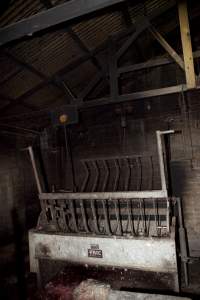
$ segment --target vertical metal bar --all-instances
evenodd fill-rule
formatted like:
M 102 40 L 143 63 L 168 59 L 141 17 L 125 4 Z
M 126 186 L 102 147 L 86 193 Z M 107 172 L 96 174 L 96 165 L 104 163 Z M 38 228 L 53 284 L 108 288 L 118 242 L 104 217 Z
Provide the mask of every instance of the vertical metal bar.
M 118 159 L 114 159 L 114 162 L 116 170 L 116 174 L 113 187 L 113 191 L 116 191 L 118 186 L 119 178 L 120 177 L 119 164 L 117 160 Z
M 108 165 L 106 160 L 103 160 L 104 170 L 105 168 L 105 173 L 104 180 L 102 186 L 102 191 L 104 192 L 108 184 L 109 174 L 109 170 Z
M 69 228 L 66 222 L 66 215 L 64 209 L 65 211 L 66 205 L 64 203 L 62 204 L 60 204 L 62 217 L 63 222 L 62 222 L 64 227 L 64 231 L 69 231 Z
M 162 189 L 165 193 L 166 191 L 166 197 L 167 195 L 167 188 L 165 172 L 164 159 L 163 155 L 163 151 L 162 144 L 161 135 L 174 133 L 176 131 L 172 130 L 167 130 L 169 131 L 156 131 L 157 141 L 158 154 L 159 160 L 159 166 L 160 170 L 161 182 Z
M 116 230 L 116 232 L 119 227 L 119 235 L 121 236 L 123 235 L 123 231 L 121 222 L 120 213 L 119 200 L 115 200 L 117 201 L 114 201 L 115 211 L 117 221 L 117 225 Z
M 153 171 L 153 165 L 152 156 L 150 156 L 149 159 L 150 170 L 149 179 L 149 188 L 148 186 L 149 190 L 153 190 L 153 173 L 154 169 Z
M 160 131 L 156 131 L 157 141 L 158 154 L 159 160 L 159 164 L 161 180 L 161 186 L 163 191 L 167 191 L 166 179 L 165 174 L 164 163 L 163 152 L 161 136 L 161 132 Z
M 86 175 L 82 184 L 81 188 L 81 192 L 84 192 L 87 186 L 88 181 L 89 177 L 89 171 L 87 165 L 87 163 L 83 161 L 82 162 L 82 163 L 84 167 L 86 174 Z
M 90 201 L 91 207 L 91 209 L 93 217 L 94 224 L 95 230 L 95 231 L 98 235 L 100 232 L 99 231 L 97 217 L 95 206 L 95 202 L 94 201 L 96 200 L 92 200 Z
M 99 171 L 98 166 L 96 161 L 95 160 L 91 163 L 93 163 L 94 170 L 96 175 L 94 177 L 94 183 L 92 187 L 92 192 L 96 191 L 98 183 L 99 175 Z
M 124 186 L 126 192 L 127 190 L 128 192 L 129 187 L 130 179 L 131 172 L 129 164 L 129 162 L 128 158 L 125 158 L 125 160 L 127 168 L 127 176 L 125 176 L 125 188 Z
M 166 223 L 167 231 L 169 234 L 170 230 L 170 203 L 168 197 L 166 200 L 167 209 L 166 207 Z
M 117 62 L 116 49 L 114 40 L 110 39 L 109 56 L 109 66 L 110 84 L 110 96 L 112 100 L 117 100 L 118 98 L 119 91 L 118 84 L 118 77 L 117 66 Z
M 146 227 L 145 221 L 144 208 L 144 199 L 141 199 L 139 203 L 140 203 L 140 215 L 142 220 L 143 234 L 145 237 Z
M 188 263 L 187 265 L 188 259 L 188 250 L 186 236 L 186 232 L 184 226 L 182 210 L 182 205 L 181 200 L 182 199 L 178 198 L 176 200 L 178 208 L 179 227 L 179 239 L 180 245 L 181 259 L 183 263 L 184 269 L 184 271 L 185 283 L 187 287 L 189 283 L 188 274 Z
M 40 194 L 42 193 L 42 189 L 39 177 L 38 171 L 36 165 L 35 159 L 33 151 L 33 149 L 30 145 L 28 148 L 28 149 L 32 165 L 33 170 L 36 183 L 38 191 L 39 195 Z
M 138 171 L 136 172 L 138 173 L 137 180 L 137 188 L 136 186 L 137 191 L 141 190 L 142 188 L 142 167 L 141 158 L 139 157 L 137 158 L 136 159 L 136 163 Z
M 104 202 L 107 200 L 102 200 L 103 210 L 104 217 L 104 221 L 106 229 L 107 234 L 110 236 L 112 235 L 110 228 L 109 220 L 108 216 L 108 212 L 106 203 Z
M 157 205 L 157 202 L 155 198 L 153 202 L 154 208 L 154 216 L 155 228 L 157 233 L 157 237 L 159 235 L 158 232 L 158 221 L 157 208 L 156 209 Z
M 85 209 L 84 205 L 83 200 L 79 200 L 81 211 L 82 218 L 83 220 L 83 224 L 86 232 L 89 233 L 89 228 L 88 227 L 87 220 L 86 216 Z
M 70 200 L 69 201 L 69 208 L 72 219 L 72 220 L 74 227 L 74 231 L 77 232 L 79 231 L 77 225 L 76 215 L 75 215 L 74 200 L 72 199 Z
M 66 125 L 64 125 L 64 133 L 65 143 L 66 155 L 70 156 L 69 157 L 70 166 L 71 170 L 72 182 L 72 190 L 75 191 L 76 191 L 75 173 L 73 158 L 72 153 L 72 151 L 70 143 L 70 140 Z
M 139 235 L 139 231 L 140 221 L 140 216 L 141 218 L 140 213 L 140 202 L 138 202 L 137 205 L 137 209 L 138 213 L 136 214 L 138 214 L 137 219 L 137 226 L 136 229 L 137 227 L 136 231 L 137 235 Z
M 127 199 L 127 208 L 128 216 L 130 227 L 131 232 L 133 236 L 135 236 L 134 225 L 132 211 L 132 204 L 131 199 Z

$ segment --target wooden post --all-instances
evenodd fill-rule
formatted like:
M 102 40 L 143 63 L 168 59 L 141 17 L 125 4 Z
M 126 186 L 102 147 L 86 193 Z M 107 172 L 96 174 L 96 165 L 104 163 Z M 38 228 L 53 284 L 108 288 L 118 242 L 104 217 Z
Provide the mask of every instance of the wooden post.
M 152 26 L 148 28 L 149 31 L 154 37 L 161 45 L 180 67 L 181 68 L 184 70 L 185 70 L 184 63 L 182 59 L 176 52 L 168 43 L 158 31 L 151 25 Z
M 182 43 L 183 53 L 185 67 L 185 71 L 187 87 L 188 89 L 192 89 L 196 87 L 196 81 L 194 67 L 194 63 L 192 49 L 190 31 L 188 14 L 187 5 L 187 1 L 185 0 L 179 0 L 178 3 L 179 22 L 180 24 L 181 39 Z

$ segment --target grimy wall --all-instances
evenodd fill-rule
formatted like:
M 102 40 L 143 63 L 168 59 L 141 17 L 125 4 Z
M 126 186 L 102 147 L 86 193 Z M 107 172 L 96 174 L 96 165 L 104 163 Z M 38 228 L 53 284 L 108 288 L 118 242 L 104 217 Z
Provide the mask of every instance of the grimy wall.
M 14 137 L 5 138 L 5 136 L 1 136 L 0 157 L 0 244 L 2 245 L 13 242 L 14 226 L 15 226 L 16 216 L 14 220 L 13 216 L 14 210 L 17 217 L 18 224 L 23 232 L 28 228 L 36 225 L 36 217 L 39 211 L 39 203 L 32 171 L 30 161 L 27 153 L 21 151 L 22 147 L 17 147 L 16 141 Z

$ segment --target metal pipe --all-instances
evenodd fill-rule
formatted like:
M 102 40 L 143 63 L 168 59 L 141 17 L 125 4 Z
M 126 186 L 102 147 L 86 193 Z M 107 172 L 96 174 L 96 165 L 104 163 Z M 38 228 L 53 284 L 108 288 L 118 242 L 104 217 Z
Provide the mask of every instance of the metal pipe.
M 176 132 L 173 130 L 168 130 L 166 131 L 156 131 L 157 141 L 158 154 L 159 158 L 159 163 L 161 179 L 162 186 L 162 190 L 166 190 L 167 189 L 166 186 L 165 172 L 164 165 L 163 151 L 161 136 L 162 135 L 171 134 Z
M 67 193 L 69 192 L 61 193 L 41 193 L 39 196 L 40 199 L 55 199 L 53 200 L 61 199 L 68 200 L 72 199 L 77 200 L 82 199 L 86 199 L 90 200 L 95 199 L 99 200 L 104 199 L 113 199 L 111 200 L 118 199 L 134 199 L 132 198 L 141 199 L 147 199 L 152 200 L 152 198 L 156 199 L 159 201 L 160 198 L 165 198 L 167 197 L 167 193 L 166 191 L 158 190 L 155 190 L 151 191 L 136 191 L 130 192 L 132 191 L 124 192 L 110 192 L 82 193 Z
M 42 194 L 42 188 L 41 183 L 40 181 L 38 172 L 35 160 L 33 149 L 30 145 L 28 148 L 28 150 L 30 157 L 33 170 L 36 183 L 39 195 L 40 194 Z

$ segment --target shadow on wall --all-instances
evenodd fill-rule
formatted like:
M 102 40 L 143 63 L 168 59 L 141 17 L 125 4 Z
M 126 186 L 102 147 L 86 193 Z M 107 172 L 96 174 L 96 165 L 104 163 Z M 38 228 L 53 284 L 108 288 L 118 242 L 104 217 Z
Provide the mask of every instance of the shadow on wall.
M 21 300 L 25 300 L 26 298 L 26 282 L 25 275 L 26 271 L 25 264 L 25 255 L 23 247 L 24 245 L 23 240 L 24 234 L 22 226 L 21 226 L 18 214 L 17 209 L 14 207 L 11 212 L 13 225 L 14 238 L 15 248 L 15 264 L 17 279 L 17 287 L 19 298 Z
M 184 165 L 180 162 L 171 162 L 171 175 L 172 191 L 172 195 L 176 197 L 182 197 L 185 190 L 185 187 L 187 182 L 187 178 L 186 169 Z

